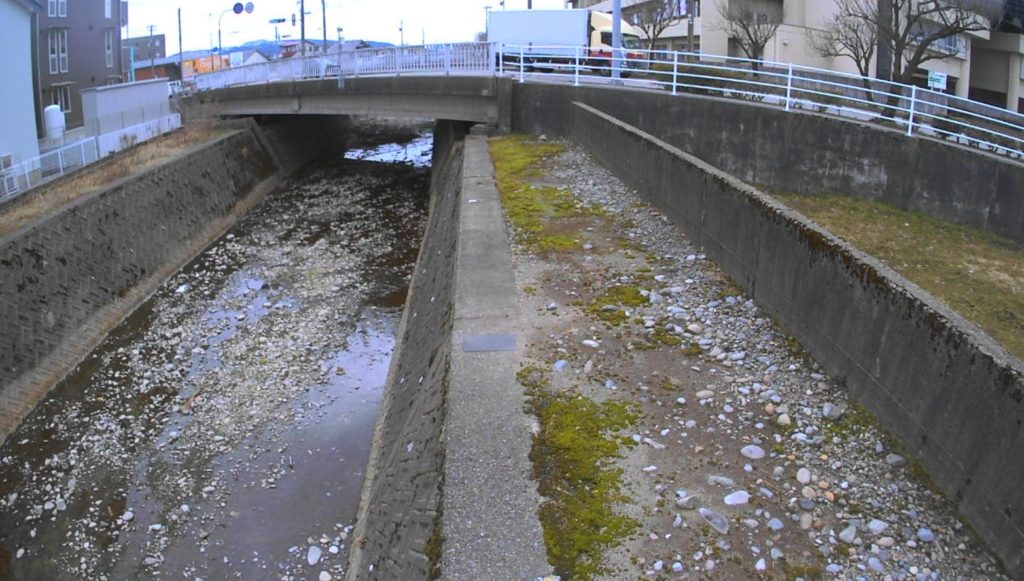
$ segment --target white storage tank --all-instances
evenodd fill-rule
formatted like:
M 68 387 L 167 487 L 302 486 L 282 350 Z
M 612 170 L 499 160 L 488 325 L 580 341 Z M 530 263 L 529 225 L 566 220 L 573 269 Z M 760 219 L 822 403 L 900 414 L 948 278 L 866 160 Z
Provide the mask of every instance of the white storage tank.
M 44 125 L 46 138 L 51 141 L 57 141 L 62 140 L 65 130 L 65 116 L 59 105 L 54 104 L 45 107 L 43 112 L 44 118 Z

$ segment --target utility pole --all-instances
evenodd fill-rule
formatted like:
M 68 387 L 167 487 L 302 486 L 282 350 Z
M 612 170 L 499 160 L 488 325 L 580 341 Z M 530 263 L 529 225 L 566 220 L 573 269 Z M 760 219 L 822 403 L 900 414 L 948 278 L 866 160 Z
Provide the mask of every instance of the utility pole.
M 148 47 L 150 56 L 151 64 L 151 78 L 155 78 L 155 53 L 153 43 L 153 33 L 156 27 L 155 25 L 148 25 L 147 27 L 149 32 Z
M 327 53 L 327 39 L 326 16 L 326 9 L 325 0 L 321 0 L 322 9 L 322 13 L 323 43 L 323 49 L 325 56 Z
M 178 29 L 179 51 L 179 76 L 183 78 L 183 57 L 182 30 L 181 11 L 180 6 L 177 11 L 178 21 Z
M 620 64 L 620 52 L 622 40 L 621 33 L 621 0 L 613 0 L 613 9 L 612 16 L 613 22 L 612 57 L 612 78 L 617 80 L 614 83 L 619 84 L 621 62 Z
M 688 52 L 687 60 L 692 60 L 695 21 L 694 6 L 695 0 L 686 0 L 687 10 L 687 54 Z
M 400 46 L 404 46 L 404 20 L 400 20 L 399 33 L 400 31 Z
M 301 55 L 305 56 L 306 49 L 305 24 L 305 17 L 304 0 L 300 0 L 300 31 L 301 35 L 300 39 Z

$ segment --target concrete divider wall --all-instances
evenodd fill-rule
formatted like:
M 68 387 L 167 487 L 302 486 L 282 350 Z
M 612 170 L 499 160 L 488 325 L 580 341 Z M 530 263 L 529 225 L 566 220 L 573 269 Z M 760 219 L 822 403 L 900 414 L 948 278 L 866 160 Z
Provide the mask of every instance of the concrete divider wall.
M 1024 366 L 975 327 L 888 268 L 750 186 L 703 161 L 589 106 L 576 104 L 569 129 L 571 136 L 662 210 L 769 313 L 806 346 L 830 374 L 845 382 L 852 395 L 869 409 L 909 449 L 1016 578 L 1024 578 L 1024 497 L 1019 488 L 1024 479 Z
M 445 455 L 443 437 L 451 342 L 453 300 L 463 162 L 462 138 L 467 128 L 461 123 L 440 121 L 435 128 L 434 158 L 439 164 L 434 166 L 429 218 L 409 292 L 374 436 L 354 536 L 348 571 L 348 579 L 421 579 L 435 576 L 440 558 L 443 471 Z
M 816 195 L 826 193 L 859 196 L 986 230 L 1024 243 L 1024 164 L 971 148 L 929 138 L 908 137 L 896 129 L 806 112 L 786 112 L 777 107 L 730 99 L 695 96 L 673 96 L 660 91 L 624 91 L 606 87 L 577 87 L 531 83 L 520 84 L 504 78 L 498 94 L 511 93 L 511 127 L 518 132 L 569 134 L 573 101 L 584 102 L 715 165 L 745 181 L 775 190 Z

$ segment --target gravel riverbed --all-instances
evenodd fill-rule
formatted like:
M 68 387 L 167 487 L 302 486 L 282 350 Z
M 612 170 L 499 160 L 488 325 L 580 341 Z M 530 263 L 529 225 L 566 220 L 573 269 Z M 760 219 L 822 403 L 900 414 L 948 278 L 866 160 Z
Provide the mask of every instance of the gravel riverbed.
M 337 159 L 310 167 L 273 193 L 227 234 L 171 279 L 46 399 L 0 449 L 0 578 L 107 579 L 139 577 L 321 579 L 341 578 L 375 419 L 408 280 L 416 258 L 427 207 L 429 136 L 387 157 L 412 162 L 399 164 Z M 348 157 L 372 157 L 369 149 Z
M 528 340 L 528 362 L 550 371 L 552 389 L 572 389 L 597 400 L 616 399 L 638 403 L 643 419 L 628 436 L 635 444 L 620 462 L 629 501 L 619 508 L 640 523 L 638 533 L 607 554 L 611 578 L 689 578 L 1000 579 L 1001 568 L 914 463 L 862 408 L 851 403 L 842 388 L 696 248 L 670 222 L 575 145 L 567 142 L 565 152 L 547 160 L 534 184 L 568 189 L 580 203 L 601 206 L 610 218 L 578 231 L 578 250 L 541 256 L 517 246 L 515 256 L 517 282 L 523 291 L 522 305 L 533 331 Z M 580 307 L 615 286 L 638 287 L 647 304 L 603 309 L 624 311 L 621 325 L 608 324 Z

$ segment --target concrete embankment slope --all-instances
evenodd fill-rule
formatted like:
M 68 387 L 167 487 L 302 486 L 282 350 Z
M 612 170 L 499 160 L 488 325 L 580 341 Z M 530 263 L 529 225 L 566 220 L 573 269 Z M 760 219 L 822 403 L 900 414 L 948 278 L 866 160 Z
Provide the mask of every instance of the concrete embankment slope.
M 982 332 L 892 270 L 759 191 L 711 165 L 597 109 L 576 102 L 569 133 L 603 163 L 662 210 L 764 309 L 784 325 L 834 377 L 845 382 L 852 395 L 872 411 L 879 421 L 908 448 L 997 555 L 1013 578 L 1024 579 L 1024 499 L 1019 486 L 1024 480 L 1024 366 Z
M 198 146 L 144 172 L 122 178 L 0 238 L 0 404 L 0 437 L 5 437 L 40 400 L 79 361 L 164 280 L 219 236 L 275 185 L 280 166 L 274 160 L 284 160 L 290 171 L 325 144 L 333 123 L 318 120 L 319 132 L 311 136 L 279 131 L 262 133 L 251 120 L 238 123 L 239 130 Z
M 519 321 L 510 254 L 486 141 L 479 135 L 460 140 L 465 130 L 442 121 L 435 132 L 435 166 L 430 217 L 409 294 L 371 452 L 348 571 L 348 579 L 421 579 L 439 576 L 448 579 L 530 579 L 550 573 L 537 514 L 539 503 L 528 460 L 530 422 L 524 411 L 522 387 L 515 380 L 519 354 Z

